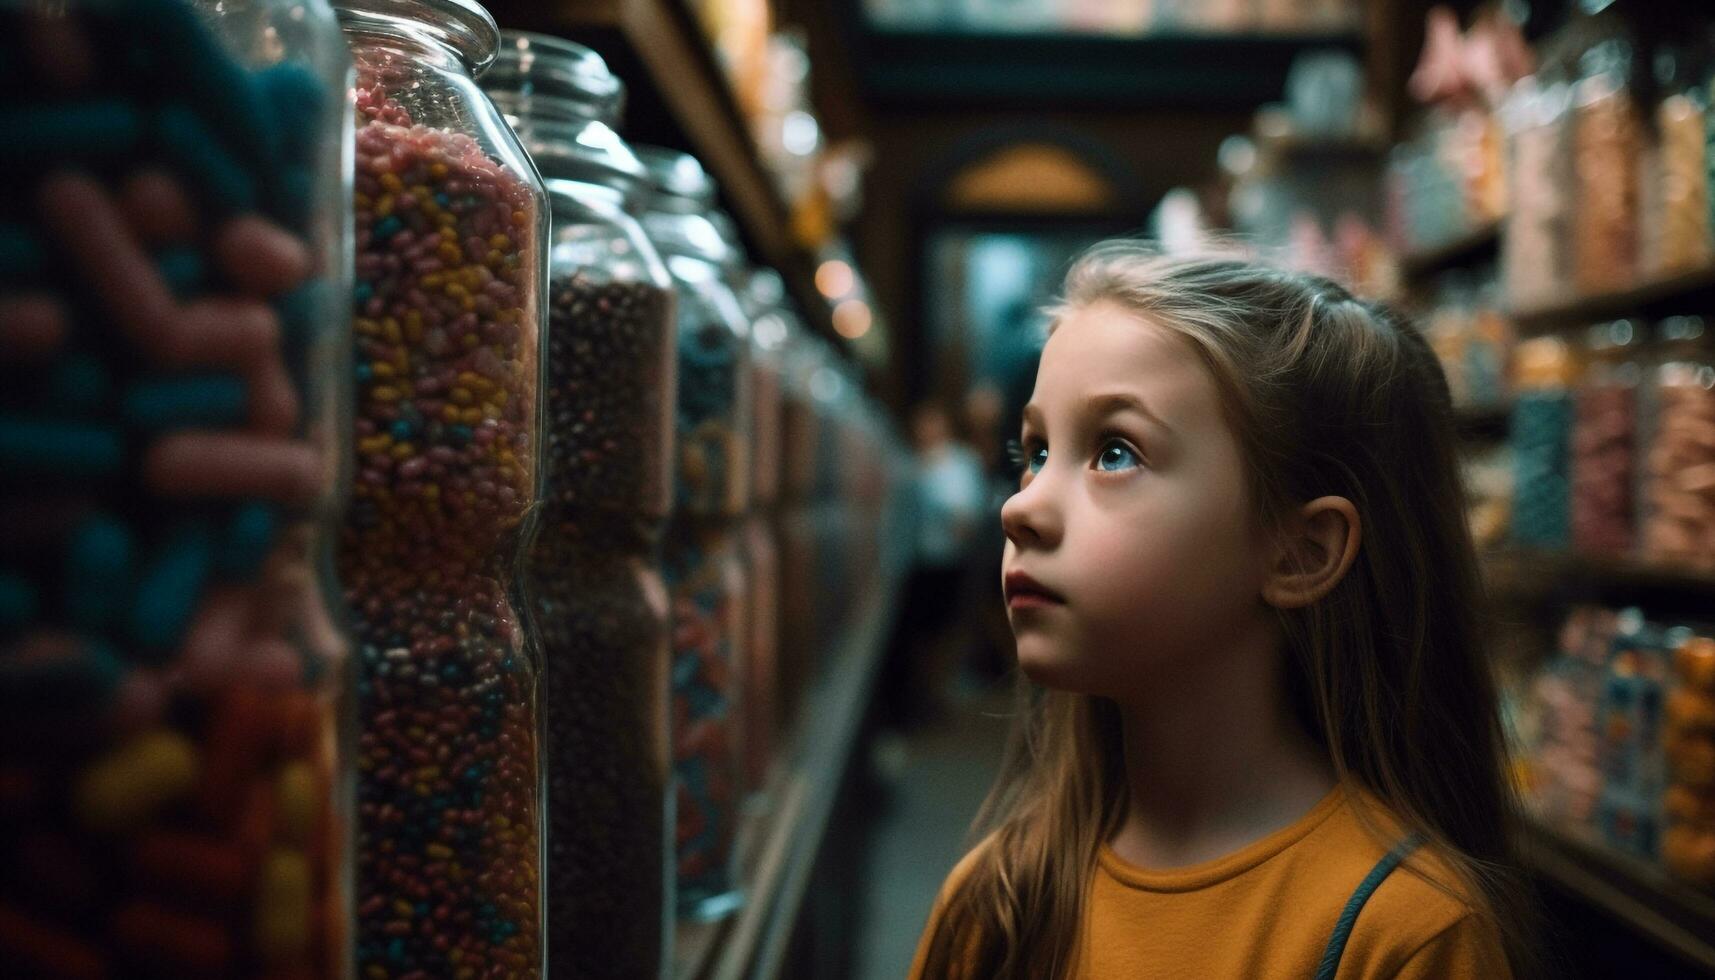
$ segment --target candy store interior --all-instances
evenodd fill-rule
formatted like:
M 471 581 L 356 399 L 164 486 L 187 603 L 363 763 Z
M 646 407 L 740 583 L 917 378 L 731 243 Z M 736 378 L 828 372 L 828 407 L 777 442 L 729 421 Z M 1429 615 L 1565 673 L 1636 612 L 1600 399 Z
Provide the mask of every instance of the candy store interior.
M 1018 431 L 1066 271 L 1090 244 L 1125 235 L 1168 255 L 1234 254 L 1313 274 L 1411 315 L 1445 372 L 1481 588 L 1480 621 L 1522 810 L 1515 849 L 1564 977 L 1715 977 L 1715 10 L 1704 0 L 15 0 L 0 7 L 0 393 L 0 975 L 33 978 L 882 980 L 907 976 L 939 890 L 963 853 L 1032 685 L 1020 675 L 1001 580 L 1003 503 L 1019 488 Z

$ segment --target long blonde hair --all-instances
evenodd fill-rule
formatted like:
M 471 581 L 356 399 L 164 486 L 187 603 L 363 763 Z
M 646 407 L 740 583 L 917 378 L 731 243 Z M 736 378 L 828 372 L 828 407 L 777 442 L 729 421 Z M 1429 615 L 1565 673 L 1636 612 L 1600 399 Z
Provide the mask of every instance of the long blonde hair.
M 1301 725 L 1325 749 L 1339 777 L 1373 793 L 1410 829 L 1420 831 L 1461 880 L 1440 885 L 1476 899 L 1491 917 L 1520 976 L 1536 973 L 1530 906 L 1513 858 L 1516 794 L 1505 769 L 1505 745 L 1478 613 L 1483 599 L 1456 463 L 1449 390 L 1433 352 L 1416 329 L 1383 306 L 1360 301 L 1331 281 L 1236 260 L 1164 258 L 1137 242 L 1114 241 L 1093 247 L 1072 267 L 1055 318 L 1102 300 L 1187 338 L 1217 381 L 1230 424 L 1245 453 L 1249 497 L 1258 526 L 1275 527 L 1302 502 L 1328 493 L 1348 497 L 1361 515 L 1365 541 L 1351 570 L 1327 597 L 1307 609 L 1281 613 L 1288 692 Z M 978 816 L 974 834 L 987 842 L 943 907 L 927 948 L 924 976 L 1044 980 L 1070 976 L 1087 885 L 1101 844 L 1115 834 L 1129 806 L 1118 708 L 1102 698 L 1021 687 L 1023 701 L 1000 777 Z

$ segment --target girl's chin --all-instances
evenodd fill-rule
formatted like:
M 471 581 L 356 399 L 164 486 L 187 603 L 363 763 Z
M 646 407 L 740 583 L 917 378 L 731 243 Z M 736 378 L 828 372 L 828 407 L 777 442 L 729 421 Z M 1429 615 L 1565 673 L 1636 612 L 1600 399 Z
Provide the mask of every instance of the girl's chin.
M 1032 683 L 1049 688 L 1074 691 L 1079 689 L 1077 682 L 1077 656 L 1063 643 L 1056 643 L 1039 634 L 1033 635 L 1029 632 L 1016 636 L 1018 667 Z

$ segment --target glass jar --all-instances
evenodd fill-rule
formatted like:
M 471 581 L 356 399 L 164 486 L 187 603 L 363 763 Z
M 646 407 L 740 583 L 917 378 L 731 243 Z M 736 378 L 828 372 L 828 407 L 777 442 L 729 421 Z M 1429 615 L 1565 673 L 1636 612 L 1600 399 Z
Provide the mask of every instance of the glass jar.
M 1654 262 L 1648 271 L 1657 275 L 1671 275 L 1707 266 L 1715 249 L 1712 242 L 1707 176 L 1707 92 L 1693 78 L 1690 58 L 1683 52 L 1668 51 L 1657 58 L 1657 73 L 1661 94 L 1654 111 L 1659 143 L 1658 171 L 1654 176 L 1657 223 L 1651 234 Z
M 1507 294 L 1515 307 L 1550 302 L 1571 279 L 1571 229 L 1574 195 L 1569 118 L 1571 89 L 1565 83 L 1534 75 L 1515 84 L 1502 109 L 1502 119 L 1508 135 L 1511 210 L 1502 242 L 1502 263 Z
M 1571 537 L 1574 548 L 1582 552 L 1615 557 L 1629 556 L 1633 546 L 1635 513 L 1636 445 L 1639 416 L 1639 391 L 1644 372 L 1639 356 L 1646 328 L 1634 320 L 1620 320 L 1590 328 L 1586 343 L 1586 369 L 1575 392 L 1571 461 Z
M 664 552 L 673 628 L 672 745 L 676 793 L 676 903 L 679 916 L 704 922 L 729 915 L 742 904 L 735 857 L 739 799 L 743 782 L 741 674 L 746 659 L 744 525 L 750 501 L 750 328 L 738 300 L 725 280 L 733 251 L 706 216 L 715 198 L 715 187 L 694 157 L 661 148 L 641 147 L 638 152 L 649 172 L 652 194 L 641 217 L 646 232 L 665 258 L 678 294 L 678 364 L 676 505 Z
M 1704 568 L 1715 566 L 1715 352 L 1701 317 L 1674 317 L 1659 323 L 1656 334 L 1661 358 L 1650 387 L 1649 438 L 1640 487 L 1642 514 L 1642 557 L 1649 561 Z
M 594 51 L 545 35 L 505 32 L 501 56 L 483 78 L 484 89 L 505 113 L 545 179 L 551 213 L 544 496 L 540 529 L 529 563 L 529 598 L 542 649 L 547 789 L 547 942 L 553 976 L 656 977 L 671 939 L 668 693 L 669 657 L 666 590 L 661 573 L 660 542 L 671 505 L 676 389 L 676 345 L 672 287 L 665 265 L 631 213 L 647 196 L 647 172 L 616 131 L 624 87 Z
M 1677 637 L 1674 650 L 1675 684 L 1668 698 L 1666 749 L 1669 762 L 1669 784 L 1662 803 L 1667 824 L 1662 843 L 1662 859 L 1670 872 L 1703 888 L 1715 887 L 1715 639 L 1685 631 Z
M 0 641 L 0 897 L 6 974 L 18 976 L 280 976 L 338 978 L 350 975 L 349 748 L 341 715 L 350 689 L 350 648 L 338 629 L 326 551 L 344 490 L 352 127 L 342 99 L 352 67 L 331 9 L 319 0 L 154 0 L 123 5 L 87 2 L 10 6 L 0 19 L 8 37 L 34 39 L 7 62 L 7 110 L 59 133 L 7 168 L 18 189 L 1 207 L 11 243 L 0 303 Z M 151 149 L 139 145 L 142 119 L 168 137 Z M 69 90 L 100 112 L 64 102 Z
M 752 326 L 752 388 L 753 392 L 752 457 L 753 508 L 746 532 L 746 564 L 749 571 L 749 656 L 745 671 L 746 709 L 745 744 L 747 788 L 754 794 L 765 789 L 780 730 L 779 655 L 781 593 L 779 507 L 782 479 L 781 451 L 784 403 L 784 353 L 793 315 L 786 307 L 785 285 L 776 271 L 764 269 L 751 273 L 744 296 Z
M 795 321 L 789 321 L 783 360 L 781 429 L 781 494 L 777 517 L 780 571 L 778 715 L 782 726 L 792 725 L 813 669 L 814 540 L 812 514 L 818 421 L 810 381 L 820 361 L 805 329 Z
M 1516 543 L 1528 547 L 1561 550 L 1570 544 L 1569 456 L 1572 415 L 1571 390 L 1578 374 L 1573 354 L 1563 338 L 1542 336 L 1519 344 L 1515 353 L 1515 388 L 1517 392 L 1510 428 L 1515 455 L 1513 534 Z
M 339 565 L 361 650 L 359 786 L 358 963 L 364 974 L 537 977 L 542 971 L 541 828 L 536 653 L 519 614 L 517 570 L 530 541 L 540 488 L 540 412 L 548 211 L 541 182 L 515 135 L 473 80 L 496 56 L 500 34 L 487 12 L 469 0 L 340 0 L 337 4 L 357 68 L 355 359 L 357 478 L 341 538 Z
M 1640 163 L 1644 155 L 1644 130 L 1630 84 L 1632 48 L 1626 40 L 1612 38 L 1594 44 L 1582 58 L 1582 76 L 1575 87 L 1572 156 L 1575 175 L 1574 246 L 1574 282 L 1580 292 L 1593 293 L 1629 289 L 1638 278 Z

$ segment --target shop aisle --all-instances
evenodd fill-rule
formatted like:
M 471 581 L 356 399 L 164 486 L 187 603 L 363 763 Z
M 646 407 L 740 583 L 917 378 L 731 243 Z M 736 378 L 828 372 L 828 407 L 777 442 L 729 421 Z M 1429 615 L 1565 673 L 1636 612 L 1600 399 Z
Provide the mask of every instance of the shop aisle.
M 995 777 L 1008 728 L 1012 697 L 1009 681 L 1002 681 L 994 689 L 959 699 L 941 720 L 909 736 L 881 736 L 871 742 L 876 795 L 870 807 L 873 817 L 862 874 L 862 919 L 855 948 L 854 980 L 899 980 L 906 976 L 921 930 L 945 875 L 963 853 L 971 820 Z

